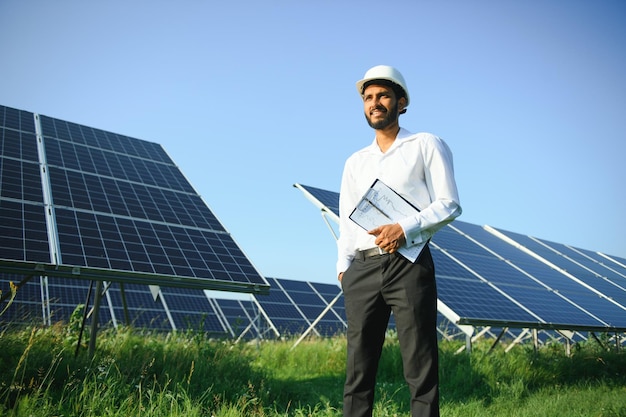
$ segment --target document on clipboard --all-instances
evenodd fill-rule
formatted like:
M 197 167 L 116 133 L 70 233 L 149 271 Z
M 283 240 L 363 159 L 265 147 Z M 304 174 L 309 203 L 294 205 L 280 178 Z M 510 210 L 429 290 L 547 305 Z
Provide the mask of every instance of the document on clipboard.
M 353 221 L 358 225 L 367 231 L 371 230 L 382 225 L 395 223 L 404 218 L 416 215 L 420 210 L 414 206 L 392 189 L 380 180 L 376 179 L 373 184 L 367 191 L 361 199 L 349 217 Z M 405 245 L 399 248 L 398 252 L 410 261 L 415 262 L 427 242 L 412 246 Z

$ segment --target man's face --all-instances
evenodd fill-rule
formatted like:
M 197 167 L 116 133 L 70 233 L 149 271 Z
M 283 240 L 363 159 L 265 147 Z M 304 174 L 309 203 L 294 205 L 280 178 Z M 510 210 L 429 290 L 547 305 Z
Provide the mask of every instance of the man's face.
M 381 85 L 371 84 L 363 91 L 364 113 L 369 125 L 374 129 L 380 130 L 384 129 L 392 124 L 397 123 L 398 117 L 398 102 L 392 88 Z

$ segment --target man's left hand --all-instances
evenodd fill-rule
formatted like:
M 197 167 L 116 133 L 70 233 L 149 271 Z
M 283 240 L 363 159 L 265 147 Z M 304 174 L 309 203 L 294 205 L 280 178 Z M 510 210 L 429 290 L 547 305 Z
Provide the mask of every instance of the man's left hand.
M 396 223 L 397 224 L 391 224 L 383 225 L 369 231 L 369 234 L 376 236 L 375 244 L 383 250 L 389 253 L 394 253 L 405 244 L 406 240 L 403 230 L 400 225 Z

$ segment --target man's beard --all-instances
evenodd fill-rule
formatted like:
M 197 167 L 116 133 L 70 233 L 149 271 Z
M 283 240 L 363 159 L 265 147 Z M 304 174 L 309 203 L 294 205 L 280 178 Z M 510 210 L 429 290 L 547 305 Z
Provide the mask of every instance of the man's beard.
M 396 121 L 398 116 L 398 108 L 397 104 L 389 109 L 387 109 L 381 106 L 378 108 L 384 108 L 386 112 L 384 118 L 374 122 L 373 122 L 366 112 L 365 116 L 367 121 L 371 128 L 378 130 L 384 129 Z

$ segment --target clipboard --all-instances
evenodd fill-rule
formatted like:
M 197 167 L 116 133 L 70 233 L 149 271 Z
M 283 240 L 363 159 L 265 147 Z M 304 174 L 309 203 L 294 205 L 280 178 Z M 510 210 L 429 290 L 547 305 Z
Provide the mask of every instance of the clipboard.
M 385 224 L 395 223 L 404 218 L 418 214 L 421 211 L 394 190 L 379 179 L 376 179 L 372 185 L 359 201 L 349 217 L 353 221 L 363 229 L 368 231 Z M 424 242 L 420 244 L 411 246 L 405 245 L 399 248 L 398 252 L 410 261 L 415 262 L 424 247 L 429 242 Z

